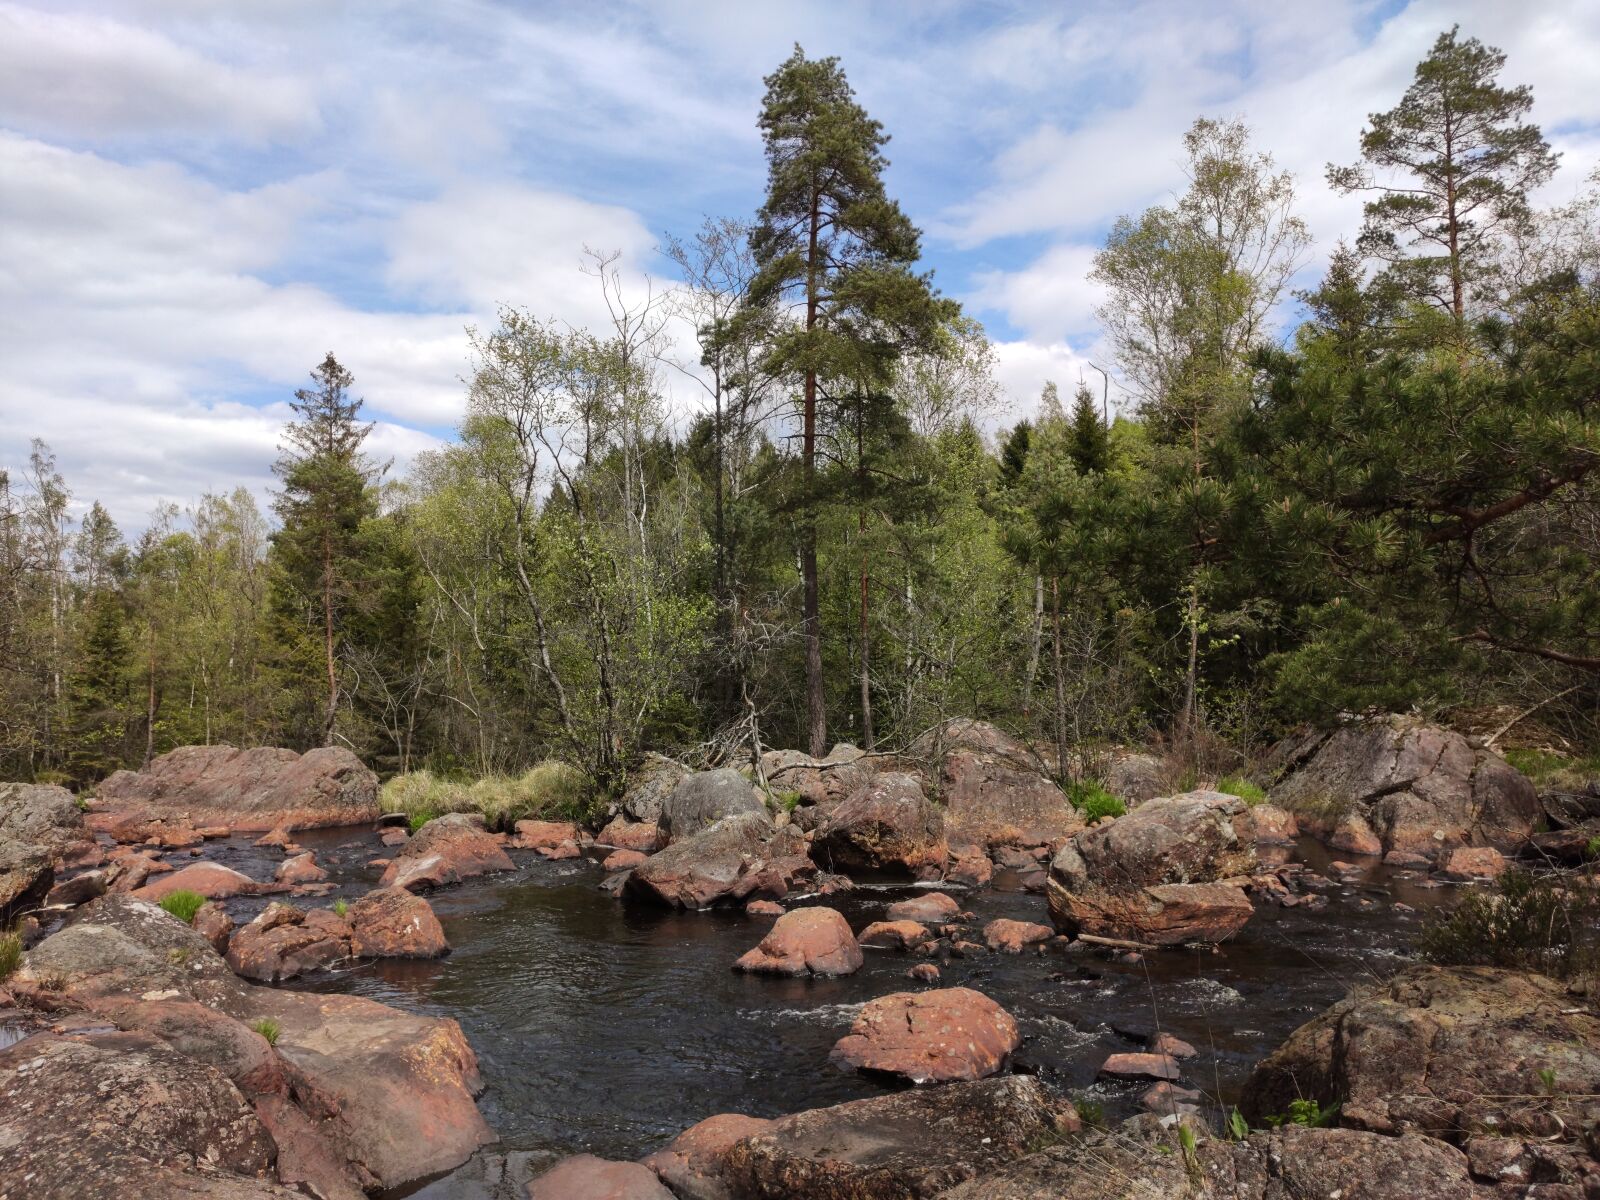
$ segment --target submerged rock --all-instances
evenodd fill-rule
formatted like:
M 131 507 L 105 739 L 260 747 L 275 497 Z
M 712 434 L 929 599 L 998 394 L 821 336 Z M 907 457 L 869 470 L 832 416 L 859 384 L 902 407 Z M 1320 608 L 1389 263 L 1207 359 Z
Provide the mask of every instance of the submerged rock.
M 367 823 L 378 818 L 377 777 L 346 748 L 322 747 L 300 754 L 288 749 L 265 747 L 244 750 L 223 746 L 183 746 L 155 759 L 145 772 L 117 771 L 96 788 L 97 801 L 108 809 L 139 812 L 166 819 L 181 815 L 195 825 L 228 825 L 240 832 L 299 829 Z
M 901 992 L 880 997 L 863 1006 L 848 1034 L 835 1045 L 829 1060 L 846 1069 L 899 1076 L 917 1084 L 983 1079 L 1000 1071 L 1021 1041 L 1016 1021 L 998 1004 L 982 993 L 966 988 L 948 988 L 917 993 Z
M 1051 863 L 1047 894 L 1052 921 L 1063 933 L 1132 939 L 1159 945 L 1225 940 L 1245 924 L 1253 913 L 1248 897 L 1235 880 L 1253 871 L 1256 861 L 1253 833 L 1244 801 L 1228 794 L 1202 791 L 1150 801 L 1117 820 L 1073 837 Z
M 815 832 L 811 855 L 828 870 L 859 871 L 889 871 L 917 877 L 942 874 L 948 853 L 943 818 L 937 806 L 925 796 L 919 780 L 908 774 L 891 772 L 878 775 L 864 788 L 831 808 Z
M 838 976 L 852 974 L 864 964 L 862 951 L 845 918 L 835 910 L 824 907 L 806 907 L 783 913 L 758 945 L 738 960 L 734 968 L 742 972 L 791 976 L 805 975 Z
M 487 873 L 515 870 L 514 865 L 497 838 L 485 830 L 480 818 L 465 813 L 453 813 L 430 820 L 412 837 L 386 868 L 379 887 L 399 887 L 412 890 L 445 886 Z
M 1039 1144 L 1079 1127 L 1075 1111 L 1031 1077 L 955 1083 L 939 1089 L 917 1089 L 794 1114 L 774 1121 L 768 1129 L 739 1140 L 725 1154 L 725 1174 L 734 1196 L 760 1200 L 930 1200 L 959 1183 L 996 1168 Z

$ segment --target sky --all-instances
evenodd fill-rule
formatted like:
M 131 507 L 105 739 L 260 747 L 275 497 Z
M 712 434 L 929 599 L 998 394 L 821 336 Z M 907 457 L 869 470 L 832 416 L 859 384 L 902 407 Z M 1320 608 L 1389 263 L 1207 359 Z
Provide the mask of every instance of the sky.
M 157 0 L 0 2 L 0 465 L 17 473 L 34 437 L 49 443 L 81 509 L 97 498 L 131 531 L 156 507 L 243 485 L 266 497 L 288 400 L 329 349 L 351 370 L 375 427 L 370 446 L 402 472 L 413 456 L 450 438 L 463 410 L 468 327 L 492 325 L 497 304 L 597 329 L 605 313 L 596 283 L 578 270 L 584 246 L 619 251 L 632 294 L 672 282 L 660 245 L 712 216 L 750 217 L 760 204 L 766 171 L 756 122 L 765 76 L 799 43 L 810 56 L 838 55 L 862 104 L 889 131 L 887 186 L 919 226 L 936 285 L 982 322 L 993 340 L 1010 421 L 1029 414 L 1047 378 L 1068 389 L 1109 361 L 1096 320 L 1090 260 L 1116 216 L 1168 201 L 1181 186 L 1181 135 L 1198 115 L 1245 119 L 1259 147 L 1296 175 L 1300 210 L 1317 241 L 1298 282 L 1312 284 L 1334 243 L 1358 229 L 1361 201 L 1326 188 L 1325 164 L 1354 162 L 1365 115 L 1394 105 L 1436 36 L 1453 24 L 1508 53 L 1503 82 L 1534 85 L 1534 117 L 1563 159 L 1541 201 L 1568 201 L 1600 160 L 1600 4 L 1592 0 L 1282 0 L 870 3 L 859 0 L 501 3 L 484 0 Z M 687 390 L 672 401 L 686 415 L 698 401 Z

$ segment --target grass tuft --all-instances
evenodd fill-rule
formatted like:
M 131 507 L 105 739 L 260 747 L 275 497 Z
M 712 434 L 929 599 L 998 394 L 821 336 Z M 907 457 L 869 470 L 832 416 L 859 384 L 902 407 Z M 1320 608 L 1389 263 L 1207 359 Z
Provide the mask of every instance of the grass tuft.
M 159 902 L 159 906 L 170 914 L 186 924 L 191 924 L 197 912 L 206 902 L 206 898 L 196 892 L 189 890 L 177 890 L 163 897 Z
M 0 932 L 0 982 L 4 982 L 19 966 L 23 951 L 21 934 L 15 930 Z
M 276 1045 L 281 1032 L 281 1027 L 278 1021 L 272 1018 L 263 1018 L 250 1023 L 249 1027 L 260 1035 L 271 1045 Z
M 1123 801 L 1110 793 L 1097 783 L 1085 780 L 1073 783 L 1068 790 L 1069 799 L 1089 824 L 1105 817 L 1121 817 L 1127 812 Z
M 342 898 L 336 899 L 332 907 L 335 914 L 342 918 L 347 915 L 349 908 L 348 902 Z
M 564 763 L 550 759 L 517 776 L 493 775 L 470 782 L 439 776 L 426 769 L 396 776 L 384 785 L 379 800 L 384 812 L 405 814 L 413 834 L 434 817 L 456 812 L 473 812 L 481 814 L 490 830 L 509 831 L 519 819 L 582 819 L 593 794 L 583 773 Z
M 1266 802 L 1267 796 L 1264 790 L 1252 782 L 1242 777 L 1230 776 L 1218 782 L 1216 790 L 1223 793 L 1239 797 L 1250 807 Z

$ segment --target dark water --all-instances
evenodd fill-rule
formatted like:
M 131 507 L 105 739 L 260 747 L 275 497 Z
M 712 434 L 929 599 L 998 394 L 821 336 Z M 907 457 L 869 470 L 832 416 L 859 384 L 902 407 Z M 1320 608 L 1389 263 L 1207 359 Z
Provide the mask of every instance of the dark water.
M 588 861 L 553 863 L 518 855 L 519 870 L 430 895 L 454 951 L 437 962 L 386 961 L 291 985 L 357 993 L 406 1009 L 458 1019 L 478 1055 L 488 1090 L 479 1103 L 507 1152 L 528 1171 L 549 1158 L 582 1151 L 615 1158 L 638 1158 L 700 1118 L 729 1110 L 767 1117 L 873 1094 L 884 1086 L 829 1067 L 828 1053 L 866 999 L 917 986 L 904 977 L 918 956 L 869 949 L 863 971 L 842 980 L 780 980 L 735 974 L 730 966 L 771 924 L 735 913 L 671 913 L 618 902 L 597 890 L 604 874 Z M 1160 1028 L 1193 1043 L 1201 1053 L 1185 1065 L 1185 1082 L 1218 1103 L 1229 1103 L 1255 1062 L 1361 978 L 1388 975 L 1404 964 L 1426 908 L 1449 901 L 1456 889 L 1433 889 L 1375 866 L 1362 883 L 1334 885 L 1323 913 L 1263 906 L 1238 938 L 1215 951 L 1174 951 L 1126 964 L 1051 947 L 1047 952 L 952 959 L 944 968 L 943 986 L 974 986 L 1016 1015 L 1025 1038 L 1014 1065 L 1077 1097 L 1096 1100 L 1110 1112 L 1130 1111 L 1145 1085 L 1097 1082 L 1096 1071 L 1109 1053 L 1141 1048 L 1141 1038 Z M 373 886 L 380 871 L 362 865 L 381 850 L 369 830 L 299 834 L 350 896 Z M 997 916 L 1048 922 L 1043 896 L 993 890 L 965 893 L 951 889 L 979 926 Z M 866 888 L 832 901 L 858 930 L 913 888 Z M 265 879 L 279 855 L 237 838 L 206 853 Z M 482 1163 L 409 1194 L 435 1200 L 488 1194 L 473 1184 Z M 1295 852 L 1316 869 L 1327 865 L 1327 853 L 1309 842 Z M 241 919 L 263 901 L 232 904 Z

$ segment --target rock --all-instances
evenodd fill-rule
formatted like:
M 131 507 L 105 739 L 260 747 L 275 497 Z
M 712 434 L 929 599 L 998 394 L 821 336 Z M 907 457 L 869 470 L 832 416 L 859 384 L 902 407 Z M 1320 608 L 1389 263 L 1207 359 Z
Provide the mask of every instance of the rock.
M 1581 865 L 1595 858 L 1589 849 L 1600 837 L 1600 821 L 1575 827 L 1534 834 L 1523 848 L 1523 856 L 1540 861 L 1572 866 Z
M 649 855 L 635 850 L 618 849 L 612 852 L 602 862 L 603 869 L 607 871 L 619 871 L 632 870 L 647 861 Z
M 863 965 L 863 954 L 845 918 L 834 909 L 823 907 L 805 907 L 784 913 L 758 945 L 735 963 L 735 970 L 756 974 L 838 976 L 852 974 Z
M 1226 940 L 1249 920 L 1253 910 L 1243 889 L 1229 880 L 1250 874 L 1257 860 L 1245 802 L 1234 796 L 1205 791 L 1149 801 L 1114 822 L 1074 836 L 1051 863 L 1047 891 L 1050 915 L 1057 929 L 1067 933 L 1133 939 L 1158 945 Z
M 1528 839 L 1541 809 L 1532 783 L 1489 750 L 1473 744 L 1460 734 L 1407 717 L 1391 716 L 1348 724 L 1331 732 L 1310 734 L 1281 743 L 1273 752 L 1278 765 L 1272 800 L 1299 815 L 1302 828 L 1326 839 L 1348 818 L 1361 818 L 1383 851 L 1406 850 L 1436 858 L 1454 847 L 1485 845 L 1512 852 Z
M 183 746 L 155 759 L 145 772 L 118 771 L 96 788 L 97 799 L 110 810 L 144 810 L 157 817 L 184 814 L 190 822 L 206 825 L 229 825 L 238 832 L 300 829 L 368 823 L 378 818 L 377 779 L 348 749 L 327 746 L 299 754 L 287 749 L 265 747 L 243 750 L 225 746 Z
M 103 895 L 108 890 L 106 871 L 91 870 L 59 883 L 52 887 L 45 900 L 47 906 L 75 907 Z
M 271 1018 L 281 1027 L 275 1049 L 295 1080 L 294 1094 L 337 1154 L 372 1189 L 396 1188 L 453 1168 L 494 1138 L 471 1099 L 482 1087 L 474 1057 L 455 1021 L 409 1014 L 372 1001 L 345 995 L 312 995 L 242 983 L 199 933 L 146 902 L 113 894 L 83 907 L 78 920 L 31 950 L 18 977 L 29 987 L 50 979 L 55 994 L 98 1013 L 149 993 L 170 993 L 174 999 L 193 1000 L 244 1023 Z M 139 1194 L 177 1194 L 158 1189 Z
M 891 772 L 877 775 L 868 786 L 832 807 L 817 829 L 812 845 L 812 856 L 829 870 L 858 871 L 889 871 L 917 876 L 923 869 L 942 872 L 947 856 L 943 818 L 937 806 L 927 799 L 917 778 L 907 774 Z
M 1150 1052 L 1160 1055 L 1167 1055 L 1177 1059 L 1186 1059 L 1195 1057 L 1198 1052 L 1192 1044 L 1166 1032 L 1160 1032 L 1150 1043 Z
M 1015 1020 L 991 998 L 969 988 L 949 988 L 917 993 L 893 993 L 868 1002 L 857 1015 L 850 1032 L 836 1044 L 829 1058 L 835 1065 L 852 1070 L 900 1076 L 916 1084 L 980 1079 L 1000 1072 L 1021 1040 Z
M 92 841 L 74 797 L 61 786 L 7 783 L 0 785 L 0 928 L 9 927 L 12 917 L 43 904 L 54 883 L 56 862 Z
M 950 848 L 950 860 L 945 871 L 945 881 L 973 888 L 983 887 L 991 881 L 993 873 L 993 864 L 983 848 L 971 843 L 966 843 L 959 846 L 952 844 Z
M 1164 1114 L 1177 1111 L 1183 1106 L 1195 1106 L 1201 1101 L 1202 1095 L 1198 1090 L 1182 1088 L 1167 1080 L 1163 1080 L 1154 1084 L 1140 1096 L 1140 1105 L 1147 1111 Z
M 1338 819 L 1331 832 L 1323 839 L 1330 848 L 1362 856 L 1377 857 L 1384 853 L 1383 843 L 1366 818 L 1358 814 L 1346 814 Z
M 1255 833 L 1255 839 L 1258 845 L 1293 845 L 1299 836 L 1298 824 L 1293 814 L 1275 805 L 1262 803 L 1251 808 L 1250 813 Z
M 582 849 L 576 841 L 566 840 L 556 846 L 540 851 L 543 857 L 551 861 L 571 860 L 582 857 Z
M 1035 1146 L 1079 1127 L 1072 1106 L 1055 1099 L 1036 1079 L 1017 1076 L 878 1096 L 779 1118 L 767 1130 L 737 1141 L 725 1154 L 725 1176 L 735 1196 L 763 1200 L 929 1200 L 957 1184 L 993 1170 Z
M 397 847 L 405 845 L 409 840 L 410 835 L 407 829 L 395 826 L 382 829 L 379 835 L 380 843 L 386 847 Z
M 479 820 L 468 814 L 453 813 L 430 820 L 413 836 L 387 867 L 380 881 L 380 887 L 400 887 L 410 890 L 445 886 L 487 873 L 514 870 L 514 865 L 494 835 L 488 833 Z
M 667 1146 L 642 1160 L 680 1200 L 736 1200 L 725 1179 L 727 1153 L 739 1140 L 766 1132 L 773 1125 L 773 1121 L 736 1114 L 721 1114 L 704 1119 L 680 1134 Z
M 346 916 L 350 929 L 350 953 L 358 957 L 434 958 L 448 954 L 450 949 L 442 928 L 428 901 L 401 888 L 381 888 L 368 893 L 349 906 Z
M 1181 1070 L 1175 1058 L 1165 1053 L 1118 1053 L 1108 1057 L 1099 1069 L 1101 1075 L 1115 1078 L 1175 1081 L 1181 1077 Z
M 663 847 L 667 840 L 655 822 L 646 823 L 630 822 L 619 817 L 604 827 L 596 837 L 597 844 L 623 850 L 630 850 L 646 854 L 652 854 Z
M 1387 1135 L 1413 1129 L 1456 1143 L 1477 1133 L 1577 1139 L 1596 1117 L 1588 1097 L 1600 1093 L 1600 1017 L 1573 1002 L 1564 985 L 1541 976 L 1494 969 L 1415 966 L 1384 982 L 1360 988 L 1297 1031 L 1258 1066 L 1243 1091 L 1243 1112 L 1254 1124 L 1286 1111 L 1295 1098 L 1314 1099 L 1326 1107 L 1342 1101 L 1338 1119 L 1345 1126 Z
M 306 851 L 285 860 L 276 868 L 274 879 L 279 882 L 292 885 L 321 882 L 327 879 L 327 872 L 317 865 L 314 853 Z
M 151 875 L 169 873 L 174 869 L 168 864 L 145 852 L 125 853 L 122 857 L 114 858 L 108 872 L 108 891 L 115 893 L 126 893 L 134 891 L 143 886 Z
M 767 867 L 766 846 L 774 831 L 765 812 L 749 812 L 723 819 L 709 829 L 674 842 L 633 870 L 623 888 L 625 896 L 678 908 L 703 909 L 720 902 L 744 901 L 757 884 L 751 876 Z
M 280 848 L 291 844 L 292 839 L 289 831 L 279 825 L 254 841 L 253 845 L 260 848 Z
M 863 929 L 859 937 L 859 945 L 877 948 L 900 950 L 912 949 L 930 940 L 932 936 L 924 926 L 914 921 L 897 921 L 893 922 L 873 922 Z
M 208 899 L 225 899 L 243 895 L 255 895 L 263 890 L 262 885 L 244 874 L 216 862 L 199 862 L 167 874 L 134 890 L 132 894 L 140 899 L 155 902 L 176 891 L 192 891 Z
M 1130 752 L 1119 755 L 1105 771 L 1103 785 L 1110 794 L 1122 800 L 1129 809 L 1162 795 L 1167 791 L 1165 766 L 1159 758 L 1148 753 Z
M 658 754 L 647 754 L 643 763 L 629 774 L 627 786 L 618 808 L 621 817 L 633 822 L 654 825 L 659 823 L 666 798 L 691 772 L 682 764 Z M 613 843 L 621 848 L 639 849 L 648 852 L 657 848 Z
M 532 820 L 522 820 L 515 823 L 515 834 L 510 844 L 516 848 L 536 851 L 552 857 L 565 843 L 572 843 L 575 849 L 580 834 L 575 823 L 571 822 Z
M 528 1200 L 673 1200 L 673 1196 L 650 1168 L 641 1164 L 606 1160 L 587 1154 L 579 1154 L 564 1159 L 526 1185 Z
M 226 954 L 235 923 L 222 907 L 211 901 L 207 901 L 196 912 L 191 925 L 212 947 L 219 954 Z
M 998 919 L 989 923 L 984 930 L 984 941 L 991 950 L 1007 953 L 1019 954 L 1026 948 L 1044 943 L 1054 936 L 1054 931 L 1051 927 L 1035 923 L 1004 919 Z
M 746 904 L 744 910 L 746 915 L 754 917 L 775 917 L 782 916 L 786 910 L 782 905 L 772 901 L 764 900 L 752 900 Z
M 794 750 L 769 751 L 762 755 L 762 771 L 770 790 L 776 794 L 788 794 L 797 798 L 800 806 L 824 808 L 840 801 L 867 785 L 874 774 L 873 760 L 866 758 L 861 750 L 848 744 L 835 745 L 825 758 L 818 759 Z
M 1022 743 L 987 722 L 957 718 L 922 736 L 910 747 L 912 757 L 935 764 L 933 786 L 945 808 L 945 824 L 950 834 L 985 845 L 1042 842 L 1083 828 L 1083 818 L 1048 773 L 1048 766 Z
M 239 928 L 229 940 L 226 959 L 236 973 L 246 978 L 268 983 L 284 980 L 337 963 L 350 956 L 350 929 L 348 923 L 327 910 L 304 911 L 280 902 L 272 902 L 249 923 Z
M 889 922 L 904 921 L 913 921 L 925 924 L 943 924 L 957 917 L 961 909 L 953 898 L 941 892 L 927 892 L 892 904 L 888 907 L 886 918 Z
M 1465 882 L 1480 879 L 1494 880 L 1500 877 L 1507 868 L 1507 862 L 1499 851 L 1491 847 L 1457 847 L 1445 856 L 1438 872 L 1442 878 Z
M 925 983 L 937 983 L 941 978 L 941 969 L 932 963 L 920 963 L 910 967 L 906 973 L 908 978 Z
M 690 773 L 681 779 L 663 801 L 659 823 L 661 830 L 672 841 L 694 836 L 729 816 L 752 813 L 767 814 L 761 798 L 745 777 L 731 767 L 711 771 Z

